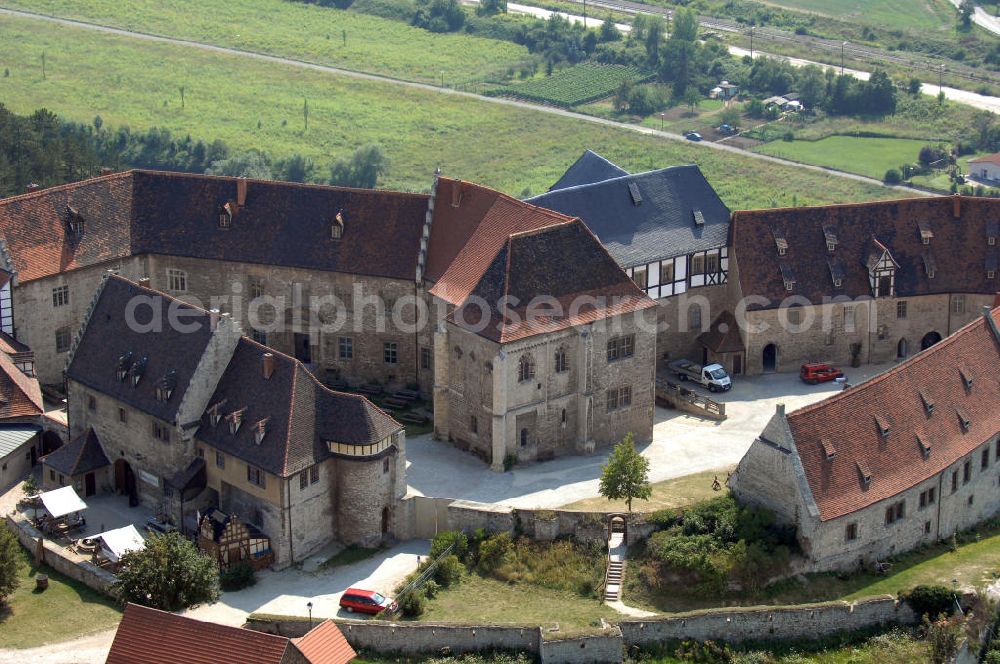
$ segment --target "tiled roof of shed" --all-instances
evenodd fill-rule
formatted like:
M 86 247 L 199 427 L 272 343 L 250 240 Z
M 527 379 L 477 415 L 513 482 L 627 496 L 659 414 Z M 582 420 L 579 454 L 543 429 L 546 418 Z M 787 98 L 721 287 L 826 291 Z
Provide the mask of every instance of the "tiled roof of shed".
M 88 427 L 88 429 L 71 442 L 45 456 L 42 460 L 44 464 L 67 476 L 75 476 L 108 466 L 110 462 L 93 428 Z
M 292 639 L 292 642 L 312 664 L 346 664 L 356 657 L 357 655 L 336 624 L 328 619 L 312 629 L 303 637 Z

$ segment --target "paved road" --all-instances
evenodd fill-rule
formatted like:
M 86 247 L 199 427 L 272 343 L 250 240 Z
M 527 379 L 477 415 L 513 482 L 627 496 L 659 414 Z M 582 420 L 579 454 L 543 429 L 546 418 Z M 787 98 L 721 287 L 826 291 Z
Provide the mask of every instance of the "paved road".
M 5 15 L 47 21 L 55 24 L 161 43 L 179 45 L 225 55 L 242 57 L 333 74 L 356 79 L 392 83 L 398 85 L 437 93 L 469 98 L 477 101 L 541 112 L 665 139 L 690 143 L 682 136 L 637 125 L 609 120 L 561 109 L 504 98 L 484 96 L 423 83 L 412 82 L 379 75 L 361 72 L 234 48 L 225 47 L 189 40 L 137 32 L 81 21 L 4 8 L 0 8 L 0 17 Z M 833 175 L 872 185 L 885 186 L 881 181 L 863 176 L 746 151 L 729 145 L 710 142 L 701 142 L 696 145 L 702 148 L 738 154 L 760 160 Z M 891 187 L 910 196 L 929 194 L 907 187 Z
M 990 32 L 1000 36 L 1000 18 L 987 13 L 983 7 L 977 5 L 974 14 L 972 18 L 973 22 Z M 958 8 L 960 7 L 962 0 L 950 0 L 951 4 Z

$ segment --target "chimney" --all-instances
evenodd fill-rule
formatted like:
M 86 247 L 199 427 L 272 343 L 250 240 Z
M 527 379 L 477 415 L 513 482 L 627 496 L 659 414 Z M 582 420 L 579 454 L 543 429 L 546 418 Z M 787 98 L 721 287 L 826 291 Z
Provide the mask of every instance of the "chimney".
M 953 216 L 956 220 L 961 218 L 961 195 L 956 194 L 952 196 L 953 204 Z
M 452 207 L 459 207 L 461 202 L 462 194 L 462 181 L 457 181 L 453 183 L 451 190 L 451 203 Z
M 212 309 L 209 311 L 210 323 L 210 328 L 213 332 L 217 329 L 221 315 L 220 310 L 218 309 Z
M 102 167 L 100 171 L 102 176 L 105 176 L 110 175 L 114 173 L 113 169 L 109 167 Z
M 40 185 L 36 183 L 30 183 L 26 186 L 25 191 L 30 192 L 36 191 L 40 189 Z
M 237 179 L 237 198 L 236 200 L 237 208 L 242 208 L 246 205 L 247 185 L 247 180 L 244 176 Z
M 147 288 L 151 288 L 151 280 L 147 275 L 146 277 L 142 277 L 138 279 L 138 284 L 142 287 Z
M 274 371 L 274 357 L 272 353 L 263 353 L 262 362 L 263 376 L 265 380 L 270 378 Z
M 785 404 L 783 403 L 778 403 L 776 406 L 776 415 L 780 417 L 784 417 L 785 415 Z

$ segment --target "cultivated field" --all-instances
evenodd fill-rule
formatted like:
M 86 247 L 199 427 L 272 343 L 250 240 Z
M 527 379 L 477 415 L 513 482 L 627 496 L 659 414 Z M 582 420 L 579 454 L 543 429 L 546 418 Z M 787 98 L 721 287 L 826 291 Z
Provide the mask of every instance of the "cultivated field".
M 211 53 L 193 48 L 156 43 L 54 25 L 39 20 L 0 17 L 0 68 L 9 68 L 10 76 L 0 78 L 0 100 L 17 113 L 26 113 L 43 106 L 67 117 L 88 123 L 100 114 L 106 126 L 161 127 L 207 140 L 222 139 L 238 150 L 261 149 L 280 159 L 298 151 L 322 165 L 366 143 L 381 143 L 390 160 L 390 173 L 383 186 L 420 190 L 428 190 L 435 169 L 515 193 L 545 191 L 586 148 L 594 149 L 633 172 L 683 163 L 698 163 L 731 208 L 868 200 L 897 196 L 898 192 L 834 176 L 761 162 L 755 159 L 553 115 L 440 92 L 413 89 L 389 83 L 353 79 L 297 67 Z M 304 98 L 309 101 L 309 130 L 303 131 L 302 107 Z M 186 106 L 182 110 L 178 88 L 186 86 Z M 41 54 L 46 54 L 46 77 L 42 77 Z
M 571 107 L 606 98 L 614 94 L 624 81 L 629 80 L 636 82 L 647 80 L 652 77 L 644 73 L 637 68 L 618 65 L 604 65 L 592 63 L 583 63 L 561 70 L 553 75 L 499 88 L 494 92 L 552 105 Z
M 169 2 L 154 0 L 4 0 L 3 6 L 49 15 L 76 19 L 141 32 L 182 38 L 415 81 L 454 84 L 501 74 L 529 56 L 526 48 L 509 42 L 477 37 L 462 33 L 438 34 L 397 21 L 335 8 L 282 0 L 173 0 Z
M 816 13 L 841 19 L 874 25 L 890 26 L 897 29 L 934 29 L 949 28 L 955 23 L 955 9 L 945 0 L 838 0 L 834 3 L 827 0 L 766 0 L 767 4 Z
M 815 164 L 881 179 L 890 168 L 898 168 L 905 163 L 916 163 L 919 152 L 929 141 L 897 138 L 875 138 L 844 136 L 832 136 L 816 141 L 797 140 L 793 141 L 774 141 L 761 146 L 754 151 L 810 164 Z

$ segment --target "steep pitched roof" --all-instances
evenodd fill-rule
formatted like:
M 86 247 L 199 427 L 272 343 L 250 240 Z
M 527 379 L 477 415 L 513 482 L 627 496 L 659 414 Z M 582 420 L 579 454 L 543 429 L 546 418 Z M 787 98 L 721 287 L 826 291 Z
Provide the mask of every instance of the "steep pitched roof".
M 582 222 L 577 219 L 532 231 L 510 234 L 470 293 L 470 299 L 452 313 L 448 320 L 494 341 L 503 343 L 656 306 L 621 269 Z M 550 314 L 540 315 L 537 308 L 529 312 L 529 304 L 541 304 L 543 297 L 552 307 Z M 513 315 L 501 313 L 499 304 L 502 300 L 508 303 Z M 489 312 L 483 312 L 482 302 L 488 303 Z
M 402 429 L 401 425 L 363 396 L 332 391 L 324 386 L 298 360 L 243 337 L 238 344 L 208 404 L 208 410 L 203 414 L 197 437 L 216 448 L 281 477 L 292 475 L 330 456 L 327 442 L 363 445 L 370 445 L 385 439 Z M 273 370 L 269 378 L 264 377 L 264 356 L 270 353 Z M 238 418 L 241 422 L 233 435 L 229 418 Z M 264 434 L 258 443 L 258 425 L 263 427 Z M 221 417 L 213 421 L 213 411 Z
M 4 352 L 0 352 L 0 420 L 8 418 L 37 416 L 44 412 L 43 398 L 37 378 L 28 376 L 17 367 L 9 356 Z
M 485 187 L 461 181 L 439 178 L 429 249 L 427 278 L 436 282 L 430 292 L 450 304 L 457 305 L 465 301 L 511 233 L 534 230 L 570 219 L 566 216 L 526 203 Z
M 157 291 L 143 287 L 120 276 L 112 275 L 105 280 L 67 369 L 67 376 L 83 385 L 168 422 L 172 422 L 212 334 L 209 313 Z M 167 401 L 156 399 L 157 385 L 162 382 L 173 384 L 172 393 Z M 130 302 L 140 303 L 134 310 L 134 325 L 130 324 L 126 313 Z M 127 365 L 129 375 L 123 380 L 119 379 L 118 370 L 120 365 Z
M 75 476 L 108 466 L 110 462 L 96 433 L 93 429 L 88 427 L 86 431 L 69 443 L 42 458 L 44 464 L 67 476 Z
M 133 255 L 158 254 L 277 265 L 413 280 L 428 200 L 426 195 L 255 180 L 221 177 L 136 170 L 37 191 L 0 200 L 0 231 L 21 282 Z M 227 204 L 235 213 L 228 229 L 220 230 L 219 215 Z M 345 227 L 342 238 L 334 240 L 329 229 L 339 213 Z M 80 236 L 69 231 L 71 217 L 84 221 Z M 238 186 L 245 186 L 245 205 L 237 207 Z
M 716 353 L 723 353 L 740 352 L 746 349 L 743 341 L 739 325 L 734 315 L 726 309 L 713 321 L 708 331 L 698 336 L 697 341 L 710 350 Z
M 931 478 L 990 440 L 1000 429 L 1000 383 L 995 379 L 1000 369 L 1000 307 L 969 324 L 946 339 L 883 374 L 825 400 L 790 413 L 786 419 L 822 521 L 837 518 L 893 496 Z M 835 440 L 836 456 L 828 459 L 824 438 Z M 969 419 L 969 428 L 963 427 L 963 416 Z M 871 479 L 867 486 L 861 475 L 867 474 Z
M 548 191 L 552 191 L 586 184 L 590 184 L 628 175 L 629 173 L 603 157 L 588 149 L 584 153 L 560 178 Z
M 107 664 L 160 664 L 167 661 L 176 664 L 209 664 L 238 661 L 242 664 L 279 664 L 292 643 L 285 637 L 203 621 L 133 604 L 127 604 L 107 659 Z
M 335 623 L 327 619 L 302 637 L 293 639 L 292 642 L 309 661 L 318 664 L 346 664 L 358 655 L 347 641 Z
M 1000 287 L 1000 280 L 988 278 L 988 264 L 1000 251 L 1000 247 L 988 245 L 989 228 L 1000 215 L 1000 200 L 975 197 L 948 196 L 855 204 L 736 212 L 733 217 L 733 246 L 743 295 L 767 297 L 771 305 L 750 303 L 749 309 L 775 308 L 789 295 L 801 296 L 816 304 L 828 296 L 862 297 L 871 294 L 869 270 L 886 249 L 898 267 L 895 273 L 895 293 L 901 297 L 940 293 L 995 293 Z M 840 288 L 835 287 L 830 275 L 830 265 L 819 257 L 836 258 L 844 273 Z M 777 224 L 783 228 L 788 247 L 781 257 L 776 249 L 771 229 Z M 796 276 L 793 292 L 786 291 L 780 265 L 789 265 Z M 922 224 L 925 231 L 932 228 L 933 236 L 925 246 L 921 237 Z M 830 232 L 836 236 L 834 253 L 828 251 L 827 242 Z M 929 264 L 937 266 L 932 279 L 926 271 Z
M 532 198 L 528 202 L 573 217 L 580 217 L 600 240 L 623 268 L 642 265 L 662 259 L 725 246 L 728 239 L 730 212 L 695 165 L 668 168 L 557 190 Z

